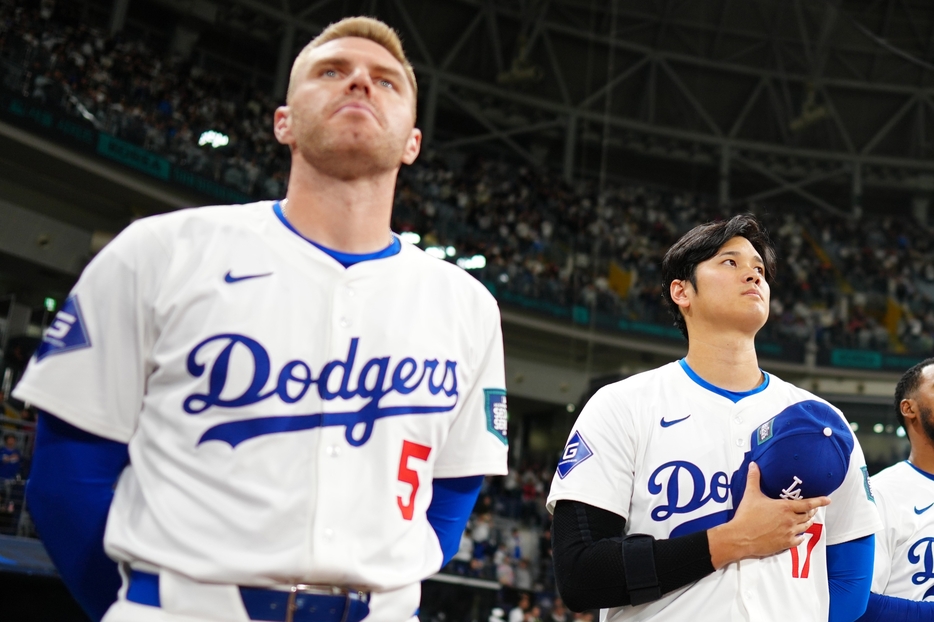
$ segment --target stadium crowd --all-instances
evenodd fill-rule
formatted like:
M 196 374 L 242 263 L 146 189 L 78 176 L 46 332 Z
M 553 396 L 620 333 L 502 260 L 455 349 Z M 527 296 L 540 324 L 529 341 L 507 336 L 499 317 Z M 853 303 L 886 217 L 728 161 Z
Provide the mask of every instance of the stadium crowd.
M 461 540 L 459 550 L 444 571 L 468 577 L 495 581 L 501 586 L 499 599 L 508 622 L 536 622 L 586 620 L 586 613 L 577 618 L 565 610 L 556 592 L 551 554 L 551 518 L 545 508 L 545 501 L 554 470 L 537 464 L 524 464 L 518 469 L 511 467 L 505 477 L 487 478 Z
M 395 230 L 419 232 L 423 246 L 453 247 L 459 256 L 484 255 L 487 264 L 477 275 L 501 291 L 567 308 L 577 305 L 611 326 L 619 320 L 672 326 L 661 296 L 658 270 L 662 255 L 677 237 L 696 223 L 727 217 L 710 197 L 623 183 L 600 192 L 589 180 L 572 185 L 529 168 L 463 156 L 427 153 L 401 175 L 394 220 Z M 54 10 L 54 4 L 16 1 L 0 5 L 0 50 L 6 87 L 167 158 L 171 162 L 257 198 L 278 198 L 284 191 L 288 168 L 287 152 L 271 137 L 272 114 L 277 103 L 267 94 L 247 84 L 204 71 L 196 63 L 157 52 L 143 39 L 112 37 L 75 19 L 75 11 Z M 923 356 L 934 349 L 934 267 L 929 234 L 904 218 L 867 216 L 858 221 L 792 207 L 779 211 L 748 207 L 766 222 L 778 245 L 780 261 L 771 317 L 762 337 L 792 344 L 896 351 Z M 198 140 L 207 130 L 226 135 L 230 142 L 215 148 Z
M 460 254 L 484 254 L 488 265 L 479 275 L 502 290 L 564 306 L 578 305 L 613 318 L 672 325 L 661 294 L 660 262 L 665 252 L 681 234 L 696 224 L 729 216 L 708 197 L 634 184 L 613 186 L 600 194 L 594 182 L 582 181 L 572 186 L 529 169 L 473 158 L 455 169 L 441 155 L 428 155 L 403 172 L 396 210 L 396 228 L 419 231 L 427 244 L 456 245 Z M 779 268 L 773 291 L 771 318 L 762 335 L 768 339 L 832 347 L 903 351 L 920 355 L 930 353 L 934 344 L 934 268 L 930 236 L 916 224 L 897 217 L 866 217 L 858 221 L 792 207 L 779 211 L 748 207 L 766 224 L 779 250 Z M 627 279 L 624 290 L 613 284 L 613 270 Z
M 427 152 L 400 176 L 394 219 L 395 230 L 419 232 L 424 246 L 454 247 L 458 256 L 484 255 L 487 265 L 476 274 L 500 291 L 566 308 L 583 307 L 597 326 L 614 326 L 620 320 L 672 327 L 660 293 L 659 263 L 665 251 L 678 236 L 697 223 L 726 217 L 711 197 L 622 183 L 601 191 L 590 180 L 572 184 L 531 169 L 477 158 Z M 4 86 L 162 156 L 173 163 L 257 198 L 280 198 L 287 179 L 288 155 L 270 133 L 276 101 L 248 84 L 202 70 L 197 63 L 154 49 L 143 39 L 111 37 L 77 19 L 78 12 L 51 3 L 17 0 L 0 5 L 0 49 Z M 885 350 L 924 356 L 934 349 L 934 266 L 928 232 L 903 218 L 869 216 L 856 220 L 790 206 L 780 211 L 749 206 L 766 223 L 778 245 L 780 258 L 770 321 L 763 333 L 765 339 L 799 345 Z M 207 130 L 229 137 L 227 145 L 198 144 Z

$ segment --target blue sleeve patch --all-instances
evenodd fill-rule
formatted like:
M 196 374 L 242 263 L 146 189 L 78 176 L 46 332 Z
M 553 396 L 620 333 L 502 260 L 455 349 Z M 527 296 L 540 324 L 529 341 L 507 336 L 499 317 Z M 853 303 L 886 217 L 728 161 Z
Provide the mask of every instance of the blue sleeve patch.
M 569 439 L 562 456 L 557 466 L 557 473 L 562 480 L 568 475 L 573 468 L 593 455 L 593 451 L 589 447 L 578 430 Z
M 504 444 L 508 444 L 507 433 L 508 419 L 506 391 L 501 389 L 484 389 L 484 400 L 488 431 L 498 438 Z
M 47 356 L 90 347 L 91 343 L 76 295 L 68 297 L 55 317 L 51 325 L 46 331 L 41 342 L 36 351 L 36 360 L 40 361 Z

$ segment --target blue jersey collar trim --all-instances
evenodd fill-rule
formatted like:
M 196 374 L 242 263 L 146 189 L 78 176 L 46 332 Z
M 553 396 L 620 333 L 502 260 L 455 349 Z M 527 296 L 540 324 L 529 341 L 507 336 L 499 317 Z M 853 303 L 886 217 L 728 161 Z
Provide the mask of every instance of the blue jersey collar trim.
M 694 372 L 687 363 L 685 358 L 678 360 L 680 365 L 687 375 L 698 385 L 710 391 L 729 399 L 734 403 L 738 402 L 742 399 L 759 393 L 765 390 L 768 386 L 770 382 L 770 378 L 769 374 L 763 371 L 764 380 L 760 385 L 748 391 L 742 392 L 736 392 L 727 390 L 716 386 L 704 380 Z
M 301 234 L 286 218 L 282 210 L 281 204 L 277 200 L 273 207 L 274 212 L 283 225 L 299 237 L 311 244 L 337 261 L 345 268 L 361 262 L 389 257 L 398 254 L 401 250 L 401 242 L 396 236 L 392 236 L 392 241 L 389 246 L 384 249 L 372 253 L 358 254 L 341 252 L 329 248 L 319 244 Z
M 906 465 L 907 464 L 921 475 L 931 480 L 934 480 L 934 474 L 929 473 L 919 468 L 907 460 L 905 460 Z

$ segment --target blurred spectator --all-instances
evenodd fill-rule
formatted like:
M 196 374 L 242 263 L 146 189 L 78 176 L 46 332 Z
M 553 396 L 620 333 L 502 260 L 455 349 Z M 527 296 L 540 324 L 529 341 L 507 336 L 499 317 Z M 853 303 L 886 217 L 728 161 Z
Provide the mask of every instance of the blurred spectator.
M 569 611 L 564 606 L 563 602 L 560 598 L 556 598 L 549 614 L 545 619 L 545 622 L 569 622 Z
M 12 434 L 7 434 L 4 438 L 4 444 L 0 451 L 0 480 L 15 480 L 20 473 L 20 469 L 22 465 L 22 456 L 21 452 L 17 446 L 17 438 Z
M 508 622 L 526 622 L 526 613 L 532 609 L 532 606 L 529 594 L 526 591 L 520 594 L 518 602 L 515 607 L 510 610 L 508 617 Z
M 509 587 L 513 587 L 515 584 L 515 575 L 513 567 L 513 561 L 509 556 L 501 556 L 497 562 L 496 560 L 496 579 L 502 586 Z
M 515 577 L 515 581 L 514 585 L 517 589 L 529 592 L 533 590 L 533 585 L 532 574 L 529 561 L 528 559 L 523 558 L 518 560 L 518 561 L 514 575 Z
M 0 511 L 12 514 L 14 510 L 14 503 L 12 493 L 13 487 L 17 482 L 22 464 L 22 455 L 17 445 L 17 439 L 12 433 L 4 436 L 4 444 L 0 451 L 0 492 L 2 496 L 0 500 Z
M 468 528 L 461 536 L 459 547 L 452 560 L 455 573 L 462 575 L 466 575 L 470 569 L 470 565 L 473 558 L 474 544 Z
M 513 559 L 518 560 L 522 558 L 522 541 L 520 532 L 518 528 L 513 528 L 510 538 L 510 552 Z
M 473 540 L 474 549 L 473 554 L 474 558 L 482 559 L 488 554 L 489 550 L 492 521 L 492 517 L 488 511 L 475 516 L 471 533 Z

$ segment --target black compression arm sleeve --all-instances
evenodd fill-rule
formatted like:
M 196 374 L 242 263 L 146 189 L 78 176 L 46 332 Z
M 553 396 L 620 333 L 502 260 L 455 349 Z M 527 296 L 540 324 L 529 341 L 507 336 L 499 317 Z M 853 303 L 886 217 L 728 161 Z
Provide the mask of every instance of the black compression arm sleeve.
M 622 543 L 625 519 L 614 513 L 577 501 L 558 501 L 555 508 L 553 526 L 553 559 L 558 590 L 566 605 L 573 611 L 624 606 L 631 604 L 623 562 Z M 714 571 L 711 561 L 706 530 L 674 538 L 654 541 L 654 560 L 661 594 L 667 593 L 701 579 Z

